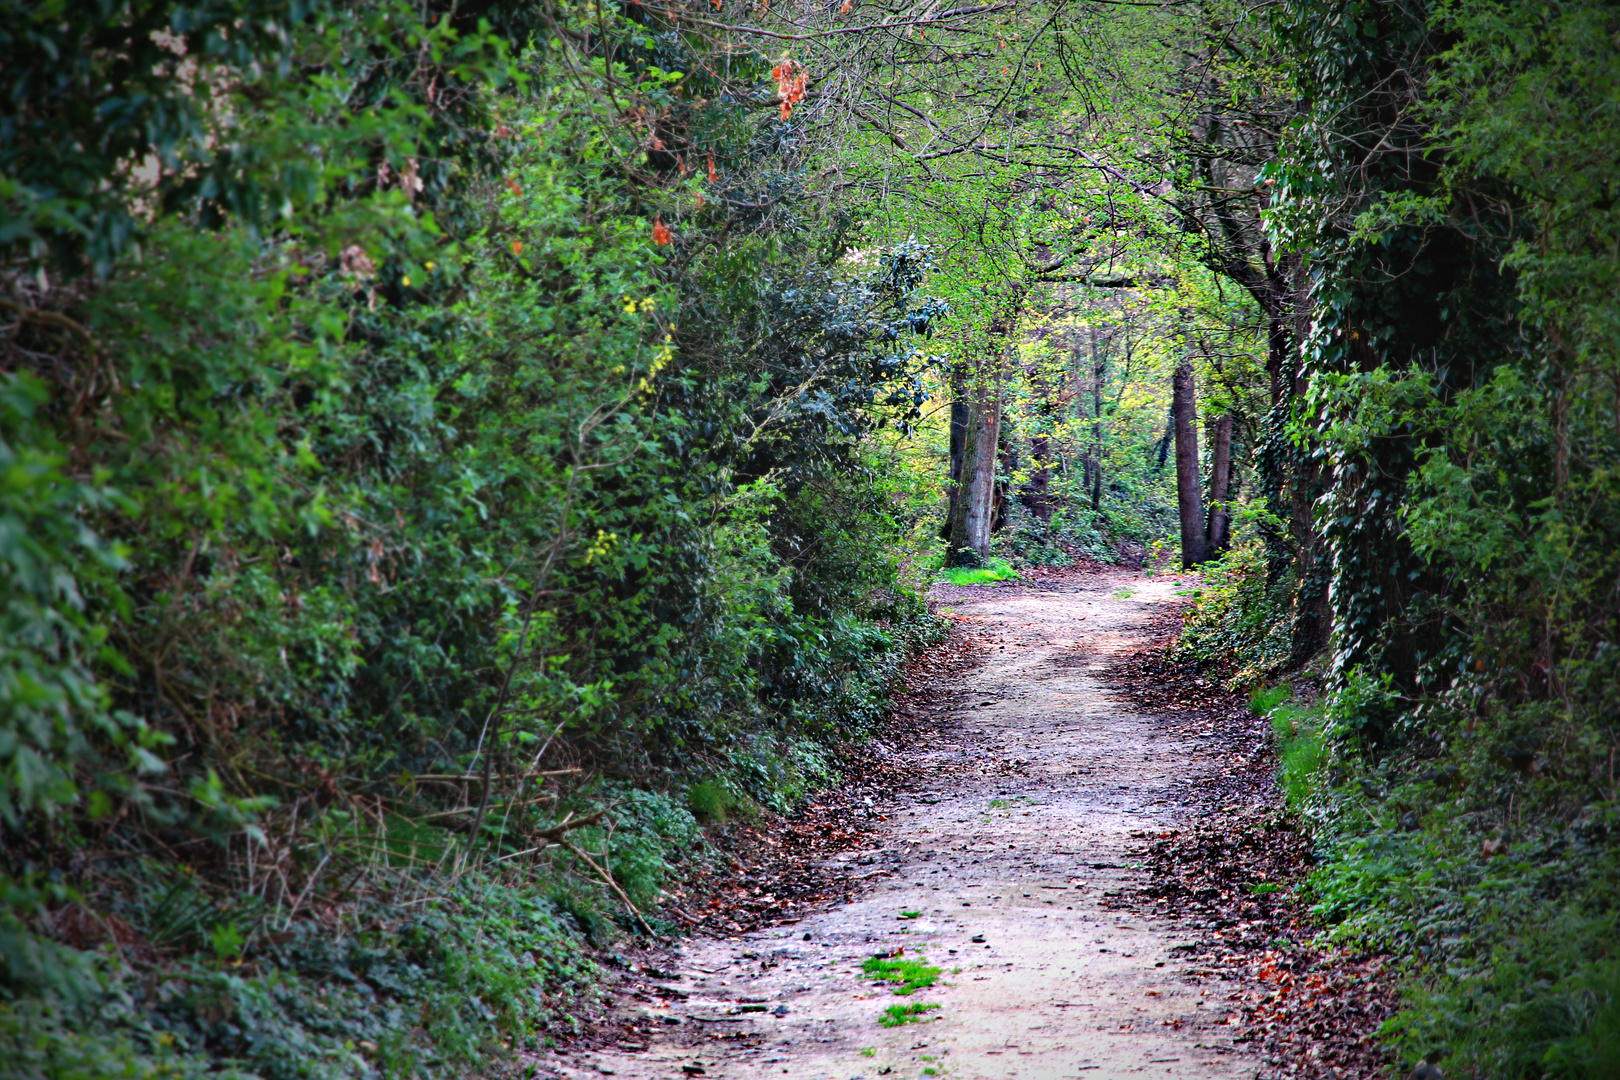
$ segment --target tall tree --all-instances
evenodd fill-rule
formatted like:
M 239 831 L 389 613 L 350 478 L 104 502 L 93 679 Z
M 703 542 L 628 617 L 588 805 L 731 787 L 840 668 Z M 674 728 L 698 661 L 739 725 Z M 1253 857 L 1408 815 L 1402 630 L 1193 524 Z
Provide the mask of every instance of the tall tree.
M 1231 515 L 1228 501 L 1230 494 L 1232 470 L 1232 440 L 1234 417 L 1229 413 L 1222 413 L 1212 426 L 1213 430 L 1209 512 L 1206 533 L 1208 554 L 1212 556 L 1221 554 L 1229 548 Z
M 1207 561 L 1209 554 L 1200 478 L 1195 385 L 1191 359 L 1184 359 L 1175 370 L 1172 382 L 1172 422 L 1174 426 L 1176 474 L 1181 544 L 1181 563 L 1184 568 L 1195 567 Z
M 951 565 L 980 562 L 989 556 L 992 531 L 997 521 L 997 468 L 1000 456 L 1006 385 L 1016 362 L 1017 345 L 1015 334 L 1027 289 L 1015 285 L 998 315 L 990 322 L 987 347 L 977 371 L 961 381 L 961 393 L 966 402 L 961 464 L 951 499 L 948 548 Z

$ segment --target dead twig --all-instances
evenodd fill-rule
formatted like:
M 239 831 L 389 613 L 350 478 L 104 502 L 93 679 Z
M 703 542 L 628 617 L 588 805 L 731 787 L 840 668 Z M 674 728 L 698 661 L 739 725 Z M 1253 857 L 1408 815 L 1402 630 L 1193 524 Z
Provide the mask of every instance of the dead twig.
M 571 842 L 559 836 L 557 843 L 564 847 L 591 868 L 610 889 L 615 893 L 631 914 L 650 937 L 658 937 L 650 924 L 608 871 L 600 865 L 587 853 Z
M 416 782 L 469 783 L 482 783 L 486 779 L 482 773 L 474 774 L 418 774 L 411 778 Z M 492 775 L 489 779 L 502 781 L 511 780 L 522 780 L 543 777 L 567 775 L 582 772 L 579 767 L 554 770 Z

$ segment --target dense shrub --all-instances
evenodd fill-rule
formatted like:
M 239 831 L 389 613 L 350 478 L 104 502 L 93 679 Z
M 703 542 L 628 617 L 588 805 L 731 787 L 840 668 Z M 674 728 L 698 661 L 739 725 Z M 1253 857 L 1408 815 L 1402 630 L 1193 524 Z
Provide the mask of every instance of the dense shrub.
M 939 628 L 898 580 L 890 540 L 901 527 L 871 465 L 874 434 L 917 415 L 930 319 L 927 249 L 912 242 L 857 266 L 801 196 L 789 118 L 752 112 L 771 66 L 758 56 L 728 55 L 646 11 L 506 4 L 463 7 L 242 1 L 206 6 L 105 4 L 36 11 L 9 6 L 0 42 L 16 120 L 0 126 L 7 333 L 0 400 L 0 918 L 6 1075 L 185 1074 L 222 1065 L 272 1077 L 501 1071 L 508 1052 L 593 1009 L 584 946 L 650 927 L 662 885 L 705 845 L 681 791 L 697 781 L 779 809 L 830 774 L 822 747 L 869 730 L 906 655 Z

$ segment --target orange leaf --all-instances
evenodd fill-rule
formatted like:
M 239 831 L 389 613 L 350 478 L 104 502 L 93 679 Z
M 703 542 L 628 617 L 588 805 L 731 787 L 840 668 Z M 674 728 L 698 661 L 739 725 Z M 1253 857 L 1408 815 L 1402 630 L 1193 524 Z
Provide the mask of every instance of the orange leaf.
M 512 241 L 511 249 L 514 255 L 521 255 L 523 248 L 523 244 L 519 241 Z
M 717 181 L 717 173 L 712 155 L 710 154 L 707 160 L 707 174 L 709 182 L 713 183 Z
M 662 222 L 661 217 L 655 219 L 653 230 L 653 237 L 655 244 L 662 246 L 672 243 L 672 231 Z
M 506 182 L 509 189 L 514 196 L 521 196 L 521 191 L 519 185 L 514 180 L 508 179 Z

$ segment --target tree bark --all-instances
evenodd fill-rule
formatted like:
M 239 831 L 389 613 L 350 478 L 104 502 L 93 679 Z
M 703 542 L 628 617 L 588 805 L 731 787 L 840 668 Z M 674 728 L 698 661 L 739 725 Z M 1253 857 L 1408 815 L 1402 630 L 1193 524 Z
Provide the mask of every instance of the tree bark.
M 1091 510 L 1095 513 L 1100 512 L 1102 495 L 1103 431 L 1102 415 L 1103 391 L 1109 350 L 1098 348 L 1096 326 L 1091 326 L 1090 330 L 1092 418 L 1092 445 L 1090 455 L 1092 467 L 1088 474 Z
M 1210 486 L 1210 501 L 1207 531 L 1207 554 L 1212 557 L 1225 552 L 1229 546 L 1231 516 L 1229 508 L 1232 453 L 1231 449 L 1234 417 L 1228 412 L 1215 422 L 1212 452 L 1212 468 Z
M 1314 504 L 1322 492 L 1323 482 L 1316 458 L 1296 447 L 1290 447 L 1290 532 L 1297 547 L 1298 587 L 1289 663 L 1294 669 L 1304 665 L 1327 644 L 1332 627 L 1328 588 L 1333 568 L 1327 546 L 1314 521 Z M 1293 401 L 1304 401 L 1308 390 L 1308 376 L 1302 352 L 1310 329 L 1310 302 L 1308 276 L 1302 261 L 1296 259 L 1290 267 L 1293 285 L 1288 300 L 1292 324 L 1293 349 L 1290 394 Z
M 1027 380 L 1037 402 L 1029 437 L 1029 473 L 1019 492 L 1019 500 L 1039 524 L 1044 535 L 1049 528 L 1054 511 L 1051 489 L 1051 469 L 1054 455 L 1051 434 L 1059 409 L 1047 374 L 1038 361 L 1026 371 Z M 1010 464 L 1006 473 L 1013 475 L 1016 467 Z
M 1181 559 L 1184 569 L 1200 565 L 1208 559 L 1202 496 L 1200 482 L 1196 424 L 1196 404 L 1194 378 L 1190 360 L 1184 360 L 1174 373 L 1172 384 L 1172 417 L 1174 432 L 1181 543 Z
M 1032 434 L 1030 438 L 1031 469 L 1022 500 L 1031 515 L 1045 528 L 1049 526 L 1053 512 L 1050 493 L 1050 462 L 1051 458 L 1050 437 L 1045 434 Z
M 971 371 L 965 361 L 953 365 L 950 372 L 951 403 L 950 408 L 950 446 L 948 510 L 940 532 L 941 539 L 949 540 L 957 513 L 957 504 L 961 487 L 962 467 L 972 406 L 968 393 Z
M 993 506 L 991 518 L 991 533 L 1004 530 L 1008 520 L 1010 503 L 1008 477 L 1015 475 L 1019 466 L 1017 452 L 1012 439 L 1012 432 L 1003 411 L 997 437 L 998 469 L 993 491 Z
M 988 557 L 995 510 L 995 483 L 1001 412 L 999 379 L 987 378 L 981 381 L 970 408 L 959 480 L 953 500 L 948 559 L 950 565 L 983 560 Z M 975 553 L 973 558 L 963 556 L 968 549 Z

